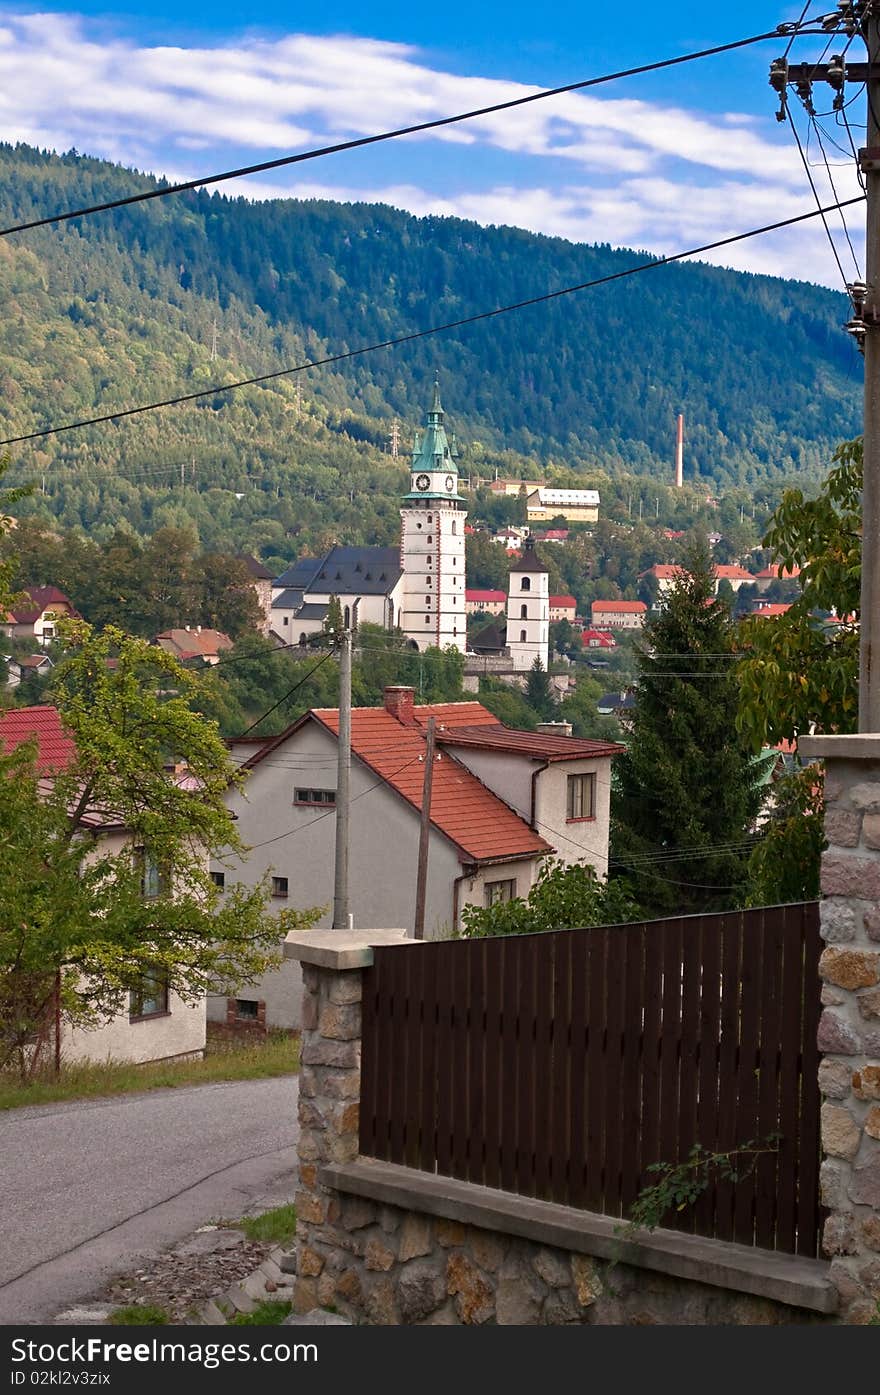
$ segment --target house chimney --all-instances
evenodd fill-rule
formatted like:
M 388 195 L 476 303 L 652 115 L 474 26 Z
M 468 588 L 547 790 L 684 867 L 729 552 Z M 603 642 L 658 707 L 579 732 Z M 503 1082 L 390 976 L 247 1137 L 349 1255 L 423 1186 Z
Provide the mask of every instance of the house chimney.
M 683 428 L 684 418 L 683 414 L 679 414 L 677 420 L 676 456 L 675 473 L 675 485 L 678 489 L 683 487 Z
M 406 686 L 385 686 L 384 691 L 384 704 L 385 710 L 403 725 L 410 726 L 415 725 L 414 710 L 414 688 Z
M 549 721 L 540 723 L 536 726 L 536 731 L 541 734 L 570 737 L 572 736 L 573 728 L 571 723 L 566 721 Z

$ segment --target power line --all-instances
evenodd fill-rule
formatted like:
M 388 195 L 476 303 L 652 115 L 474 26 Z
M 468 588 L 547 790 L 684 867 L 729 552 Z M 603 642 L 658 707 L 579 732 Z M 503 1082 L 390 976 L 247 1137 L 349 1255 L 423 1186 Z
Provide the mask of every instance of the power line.
M 773 30 L 728 43 L 583 80 L 449 116 L 411 125 L 217 173 L 37 219 L 0 229 L 0 237 L 193 190 L 233 179 L 266 172 L 335 154 L 346 152 L 402 137 L 422 133 L 566 94 L 584 90 L 615 81 L 661 70 L 732 51 L 787 34 L 793 38 L 801 34 L 815 34 L 823 31 L 800 27 L 800 23 L 791 29 L 785 24 Z
M 179 405 L 224 392 L 279 379 L 312 369 L 355 359 L 380 350 L 393 348 L 533 306 L 553 301 L 575 293 L 628 278 L 634 275 L 678 262 L 767 233 L 791 226 L 864 201 L 865 195 L 857 195 L 850 199 L 832 204 L 670 255 L 639 263 L 632 267 L 587 281 L 461 318 L 340 353 L 234 382 L 219 384 L 194 392 L 112 412 L 0 440 L 0 446 L 8 446 L 123 419 L 159 409 Z
M 331 649 L 280 699 L 264 712 L 239 735 L 238 739 L 246 736 L 267 717 L 288 701 L 298 689 L 302 687 L 333 654 L 335 650 Z
M 248 846 L 249 853 L 257 848 L 263 847 L 296 835 L 304 830 L 313 828 L 315 824 L 325 818 L 334 816 L 337 811 L 333 808 L 319 815 L 307 823 L 299 825 L 273 837 Z M 386 785 L 410 766 L 423 759 L 422 752 L 409 760 L 403 765 L 386 777 L 382 777 L 350 800 L 350 805 L 381 786 Z
M 809 163 L 806 157 L 790 108 L 786 104 L 785 113 L 794 137 L 799 155 L 817 206 L 817 214 L 821 217 L 828 241 L 838 268 L 845 292 L 847 288 L 847 279 L 833 238 L 830 229 L 812 174 Z M 842 211 L 842 206 L 838 201 L 835 206 Z

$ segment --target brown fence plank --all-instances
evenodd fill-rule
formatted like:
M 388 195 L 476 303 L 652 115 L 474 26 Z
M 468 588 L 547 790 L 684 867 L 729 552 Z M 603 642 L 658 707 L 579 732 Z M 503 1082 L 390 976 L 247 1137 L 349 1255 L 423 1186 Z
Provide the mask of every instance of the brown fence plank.
M 468 1021 L 469 1011 L 469 984 L 468 963 L 473 946 L 463 942 L 453 944 L 454 953 L 452 961 L 453 1000 L 452 1009 L 452 1087 L 455 1101 L 452 1119 L 452 1170 L 454 1176 L 466 1179 L 468 1174 L 468 1135 L 469 1039 Z
M 758 1131 L 757 1122 L 759 1051 L 759 1007 L 764 945 L 763 911 L 745 919 L 741 972 L 741 1000 L 740 1045 L 737 1069 L 737 1101 L 735 1135 L 733 1147 L 755 1137 Z M 754 1174 L 738 1181 L 734 1188 L 734 1237 L 737 1242 L 749 1245 L 754 1244 L 754 1209 L 755 1197 Z
M 697 1078 L 698 1092 L 696 1123 L 696 1137 L 701 1146 L 710 1153 L 716 1150 L 718 1126 L 719 1085 L 721 939 L 724 922 L 722 918 L 707 916 L 701 918 L 700 933 L 700 967 L 701 971 Z M 697 1234 L 712 1235 L 714 1230 L 715 1187 L 710 1185 L 697 1200 L 694 1207 L 694 1228 Z
M 505 941 L 503 961 L 503 984 L 502 1059 L 504 1071 L 501 1090 L 501 1187 L 509 1191 L 515 1191 L 518 1169 L 519 1109 L 519 1071 L 518 1062 L 521 1049 L 519 1014 L 519 973 L 520 963 L 519 946 L 512 938 Z
M 760 1039 L 760 1067 L 758 1087 L 757 1141 L 761 1148 L 770 1135 L 778 1132 L 779 1116 L 779 1088 L 782 986 L 782 943 L 785 912 L 781 907 L 765 910 L 761 997 L 759 1021 Z M 777 1189 L 777 1161 L 776 1144 L 770 1144 L 773 1150 L 758 1157 L 754 1167 L 756 1244 L 764 1248 L 773 1248 L 775 1244 Z M 788 1177 L 785 1185 L 794 1186 L 794 1177 Z
M 377 983 L 377 972 L 375 964 L 363 972 L 362 988 L 361 1083 L 359 1117 L 359 1151 L 368 1156 L 378 1156 L 376 1135 L 378 1072 L 377 1058 L 378 1052 L 378 1015 L 376 1007 Z
M 817 1255 L 822 1214 L 819 1202 L 819 1164 L 820 1160 L 819 1115 L 820 1100 L 817 1082 L 819 1059 L 817 1032 L 821 1010 L 818 962 L 823 947 L 819 931 L 818 903 L 811 903 L 803 908 L 804 943 L 805 947 L 803 1000 L 804 1004 L 801 1056 L 801 1118 L 797 1212 L 797 1253 L 813 1256 Z
M 608 932 L 606 928 L 594 928 L 589 932 L 588 953 L 587 1110 L 587 1130 L 585 1204 L 589 1210 L 603 1211 L 604 1122 L 605 1113 L 603 1100 L 606 1040 L 606 1016 L 605 969 Z
M 404 1110 L 405 1114 L 403 1159 L 406 1166 L 417 1167 L 421 1156 L 420 1141 L 422 1073 L 422 1058 L 425 1036 L 423 1021 L 425 1006 L 424 968 L 427 961 L 419 946 L 408 950 L 405 963 L 407 1003 L 406 1039 L 404 1049 L 407 1060 Z
M 506 937 L 493 937 L 484 941 L 484 958 L 486 1019 L 484 1061 L 484 1115 L 485 1127 L 484 1182 L 487 1187 L 501 1188 L 502 1082 L 506 1066 L 502 1054 L 503 975 L 503 961 L 506 943 Z
M 660 1160 L 659 1143 L 660 1121 L 660 1062 L 662 1023 L 663 937 L 659 926 L 655 922 L 645 925 L 645 967 L 642 1048 L 640 1129 L 641 1145 L 639 1188 L 649 1185 L 653 1179 L 646 1169 Z
M 800 1165 L 800 1052 L 803 1006 L 804 918 L 790 914 L 785 915 L 782 931 L 781 1052 L 779 1086 L 779 1116 L 778 1125 L 781 1136 L 778 1147 L 776 1247 L 787 1252 L 794 1252 L 796 1245 L 796 1218 Z
M 438 1072 L 438 1047 L 439 1029 L 438 1025 L 437 956 L 433 945 L 427 953 L 422 948 L 405 951 L 416 954 L 421 963 L 421 980 L 423 1000 L 420 1067 L 421 1071 L 418 1111 L 418 1161 L 412 1165 L 433 1173 L 437 1160 Z
M 406 1100 L 406 1077 L 411 1065 L 408 1036 L 408 1000 L 407 981 L 409 954 L 409 948 L 403 953 L 389 955 L 387 967 L 390 989 L 390 1054 L 385 1057 L 388 1064 L 388 1160 L 401 1165 L 405 1159 Z
M 679 918 L 662 922 L 663 948 L 663 1012 L 660 1071 L 660 1123 L 659 1162 L 676 1163 L 678 1159 L 679 1052 L 680 1048 L 681 1020 L 682 944 L 683 921 Z M 672 1224 L 673 1217 L 665 1217 L 663 1225 Z
M 716 1141 L 717 1150 L 722 1151 L 735 1147 L 741 1015 L 740 997 L 741 989 L 741 964 L 746 917 L 737 914 L 726 916 L 722 926 L 721 991 L 719 1070 L 719 1102 Z M 718 1179 L 715 1188 L 714 1233 L 719 1239 L 732 1240 L 734 1232 L 734 1189 L 732 1183 Z
M 456 1103 L 453 1051 L 453 1023 L 452 1019 L 454 998 L 453 965 L 459 945 L 453 942 L 442 942 L 435 946 L 435 979 L 437 998 L 436 1073 L 437 1075 L 437 1171 L 443 1175 L 453 1175 L 453 1155 L 452 1140 L 454 1125 L 454 1114 Z
M 518 939 L 517 948 L 520 959 L 520 1044 L 518 1093 L 519 1109 L 517 1188 L 523 1195 L 534 1195 L 536 1134 L 536 1098 L 537 1084 L 535 1064 L 536 1036 L 536 1006 L 537 936 L 525 936 Z
M 571 959 L 573 942 L 580 932 L 572 930 L 560 936 L 552 936 L 555 941 L 552 999 L 550 1005 L 552 1036 L 552 1055 L 551 1072 L 548 1088 L 548 1145 L 551 1161 L 550 1198 L 564 1205 L 569 1201 L 570 1183 L 572 1094 L 571 992 Z
M 553 1060 L 553 1016 L 556 945 L 564 939 L 564 934 L 540 935 L 534 939 L 535 1005 L 535 1143 L 534 1148 L 535 1164 L 534 1187 L 536 1196 L 548 1200 L 554 1199 L 552 1187 L 553 1155 L 552 1116 L 553 1095 L 558 1085 L 554 1077 Z
M 484 1177 L 484 1153 L 486 1133 L 484 1110 L 485 1089 L 484 1080 L 486 1032 L 485 1009 L 485 941 L 477 939 L 466 954 L 468 972 L 468 1078 L 467 1133 L 468 1156 L 467 1179 L 481 1185 Z
M 621 1180 L 623 1149 L 622 1115 L 623 1045 L 625 1026 L 624 998 L 626 965 L 630 937 L 612 928 L 605 931 L 607 937 L 606 982 L 607 1043 L 604 1098 L 605 1123 L 604 1174 L 604 1209 L 606 1214 L 621 1215 Z
M 566 1202 L 575 1207 L 585 1206 L 587 1159 L 587 1039 L 588 959 L 588 943 L 592 930 L 573 930 L 569 935 L 570 1013 L 570 1048 L 569 1053 L 570 1083 L 570 1116 L 568 1184 Z
M 643 1030 L 645 927 L 634 925 L 611 933 L 616 937 L 612 944 L 626 943 L 626 962 L 624 976 L 623 1046 L 619 1124 L 621 1139 L 620 1187 L 621 1215 L 627 1215 L 639 1192 L 642 1163 L 641 1130 L 641 1053 Z
M 701 964 L 701 937 L 702 917 L 687 917 L 683 923 L 682 946 L 682 1002 L 681 1015 L 678 1141 L 677 1156 L 680 1161 L 686 1159 L 697 1140 L 697 1107 L 699 1083 L 699 1065 L 698 1058 L 700 1018 Z M 694 1227 L 694 1214 L 692 1206 L 679 1214 L 676 1224 L 690 1232 Z

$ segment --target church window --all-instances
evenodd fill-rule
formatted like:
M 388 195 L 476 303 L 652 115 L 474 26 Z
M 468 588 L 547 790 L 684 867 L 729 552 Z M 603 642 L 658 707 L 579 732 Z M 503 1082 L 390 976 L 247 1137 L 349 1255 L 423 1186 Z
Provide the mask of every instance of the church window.
M 520 642 L 526 642 L 527 637 L 526 630 L 520 630 Z
M 429 534 L 427 541 L 429 545 L 433 545 L 433 537 Z
M 451 529 L 452 534 L 455 535 L 457 534 L 457 523 L 453 519 Z
M 526 604 L 521 605 L 521 619 L 528 619 L 528 609 Z
M 350 608 L 347 604 L 344 609 L 344 624 L 346 628 L 349 628 L 351 623 L 351 615 Z
M 429 554 L 427 557 L 427 565 L 430 567 L 432 564 L 432 558 Z
M 430 525 L 431 524 L 433 520 L 433 516 L 434 515 L 430 514 L 427 517 L 427 521 Z
M 432 577 L 428 576 L 427 578 L 426 576 L 426 585 L 431 588 L 432 582 Z
M 526 591 L 530 591 L 530 577 L 524 576 L 521 581 L 521 590 Z
M 425 618 L 425 622 L 426 624 L 430 624 L 430 616 L 426 614 Z
M 430 606 L 431 598 L 430 596 L 426 596 L 425 599 L 425 603 L 426 607 Z
M 421 530 L 422 526 L 422 522 L 417 522 L 416 526 L 418 530 Z

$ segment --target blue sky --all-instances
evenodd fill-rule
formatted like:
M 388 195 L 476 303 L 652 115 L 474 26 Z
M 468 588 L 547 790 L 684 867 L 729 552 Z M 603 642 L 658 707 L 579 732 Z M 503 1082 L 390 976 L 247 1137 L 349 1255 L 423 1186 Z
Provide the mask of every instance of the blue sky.
M 309 146 L 417 121 L 766 30 L 799 14 L 802 5 L 744 0 L 736 7 L 674 0 L 667 6 L 635 0 L 625 7 L 558 0 L 552 5 L 448 0 L 420 6 L 407 2 L 261 5 L 259 26 L 248 25 L 240 6 L 201 0 L 154 0 L 112 11 L 102 4 L 7 6 L 0 1 L 0 138 L 100 155 L 178 179 L 258 161 Z M 225 190 L 257 198 L 281 195 L 380 200 L 419 214 L 436 212 L 513 225 L 581 241 L 604 241 L 666 254 L 811 208 L 813 202 L 789 132 L 776 123 L 767 65 L 786 45 L 781 41 L 536 105 L 439 133 L 312 163 L 295 171 L 246 180 Z M 839 274 L 820 227 L 809 226 L 756 240 L 711 258 L 721 264 L 839 285 Z M 830 149 L 840 196 L 858 192 L 852 162 Z M 793 58 L 818 58 L 823 39 L 799 40 Z M 821 194 L 832 199 L 824 166 L 814 171 Z M 858 207 L 849 220 L 855 234 L 863 219 Z M 829 118 L 828 133 L 848 143 Z

